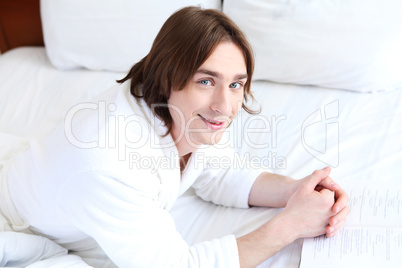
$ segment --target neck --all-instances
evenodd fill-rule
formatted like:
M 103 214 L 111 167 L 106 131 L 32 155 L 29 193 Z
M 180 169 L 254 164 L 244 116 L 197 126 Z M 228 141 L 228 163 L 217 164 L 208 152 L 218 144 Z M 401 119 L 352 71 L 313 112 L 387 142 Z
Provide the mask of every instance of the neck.
M 188 139 L 191 139 L 186 135 L 181 135 L 180 131 L 178 132 L 173 126 L 171 133 L 171 135 L 175 143 L 175 145 L 177 149 L 179 157 L 182 157 L 190 154 L 196 151 L 201 145 L 202 144 L 199 144 L 189 143 Z

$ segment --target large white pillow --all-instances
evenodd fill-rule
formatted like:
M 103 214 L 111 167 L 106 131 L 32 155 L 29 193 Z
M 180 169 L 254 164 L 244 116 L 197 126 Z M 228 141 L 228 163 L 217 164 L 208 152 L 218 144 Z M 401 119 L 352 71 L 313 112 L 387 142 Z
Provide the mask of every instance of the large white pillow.
M 45 44 L 48 56 L 53 65 L 60 69 L 71 69 L 79 67 L 83 67 L 94 70 L 128 71 L 131 66 L 148 54 L 153 41 L 164 22 L 175 11 L 185 6 L 192 5 L 199 5 L 204 8 L 213 8 L 221 10 L 221 0 L 176 0 L 172 1 L 158 0 L 146 1 L 136 0 L 41 0 L 41 14 Z
M 389 90 L 402 86 L 402 0 L 289 0 L 225 0 L 223 4 L 223 11 L 236 22 L 248 37 L 255 51 L 256 59 L 255 79 L 269 80 L 277 82 L 319 86 L 365 92 L 371 92 Z

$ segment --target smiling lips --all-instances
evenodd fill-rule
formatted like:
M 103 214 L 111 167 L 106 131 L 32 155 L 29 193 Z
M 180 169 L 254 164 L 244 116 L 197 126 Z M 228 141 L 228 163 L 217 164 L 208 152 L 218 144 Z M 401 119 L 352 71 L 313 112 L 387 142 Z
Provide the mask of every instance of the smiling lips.
M 199 114 L 198 115 L 200 118 L 201 116 L 201 119 L 205 122 L 208 127 L 214 130 L 218 130 L 222 128 L 224 124 L 224 121 L 218 121 L 206 118 Z

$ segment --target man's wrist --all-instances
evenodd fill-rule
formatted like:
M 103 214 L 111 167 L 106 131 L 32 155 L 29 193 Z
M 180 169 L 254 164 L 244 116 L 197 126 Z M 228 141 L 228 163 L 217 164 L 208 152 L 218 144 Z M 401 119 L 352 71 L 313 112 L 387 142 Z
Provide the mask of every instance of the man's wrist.
M 273 242 L 277 244 L 277 247 L 282 248 L 299 238 L 294 225 L 295 223 L 288 217 L 286 213 L 281 212 L 265 224 L 264 228 L 267 235 L 269 239 L 270 243 Z
M 286 176 L 264 172 L 259 175 L 255 181 L 250 192 L 248 204 L 251 206 L 278 207 L 285 207 L 287 203 L 289 198 L 291 197 L 298 187 L 298 181 Z
M 287 205 L 288 201 L 293 194 L 295 193 L 298 188 L 300 184 L 300 182 L 299 180 L 295 180 L 289 177 L 286 177 L 286 178 L 288 181 L 288 185 L 286 193 L 285 192 L 286 198 L 285 197 L 286 201 L 285 207 Z
M 294 241 L 296 236 L 294 231 L 286 221 L 286 217 L 282 217 L 281 213 L 256 230 L 244 236 L 237 239 L 241 267 L 254 267 L 256 266 L 265 260 L 273 256 L 286 246 Z

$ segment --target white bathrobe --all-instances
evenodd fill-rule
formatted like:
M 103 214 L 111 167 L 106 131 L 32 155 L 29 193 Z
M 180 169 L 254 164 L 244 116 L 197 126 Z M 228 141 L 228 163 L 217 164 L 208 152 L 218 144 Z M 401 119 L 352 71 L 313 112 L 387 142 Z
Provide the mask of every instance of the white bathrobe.
M 233 235 L 189 246 L 177 231 L 169 211 L 176 198 L 192 186 L 201 198 L 221 205 L 246 208 L 251 187 L 260 172 L 233 162 L 234 152 L 231 148 L 220 148 L 204 146 L 191 155 L 185 171 L 181 175 L 177 150 L 170 135 L 164 136 L 166 129 L 142 100 L 139 104 L 129 93 L 129 83 L 125 82 L 105 92 L 92 102 L 79 104 L 70 110 L 64 122 L 50 136 L 38 141 L 31 141 L 28 149 L 18 155 L 9 168 L 8 181 L 10 195 L 18 214 L 34 233 L 44 235 L 72 251 L 84 251 L 95 244 L 100 246 L 109 258 L 119 267 L 239 267 L 237 243 Z

